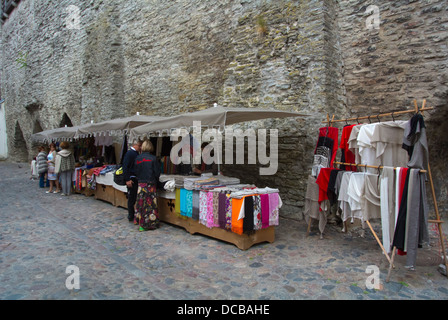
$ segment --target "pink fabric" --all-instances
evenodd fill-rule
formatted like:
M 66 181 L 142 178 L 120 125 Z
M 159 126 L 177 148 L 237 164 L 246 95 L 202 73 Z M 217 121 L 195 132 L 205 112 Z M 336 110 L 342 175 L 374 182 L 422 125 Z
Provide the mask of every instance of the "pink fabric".
M 269 225 L 271 226 L 278 225 L 279 209 L 279 197 L 278 193 L 270 193 L 269 195 L 268 193 L 269 199 Z
M 261 203 L 261 210 L 262 224 L 262 228 L 266 228 L 269 227 L 269 212 L 270 214 L 269 205 L 269 195 L 267 194 L 262 194 L 260 195 Z
M 208 192 L 207 195 L 207 227 L 211 228 L 215 226 L 214 222 L 213 205 L 213 192 Z
M 209 192 L 201 191 L 200 190 L 199 197 L 199 223 L 203 224 L 203 225 L 207 226 L 207 193 Z

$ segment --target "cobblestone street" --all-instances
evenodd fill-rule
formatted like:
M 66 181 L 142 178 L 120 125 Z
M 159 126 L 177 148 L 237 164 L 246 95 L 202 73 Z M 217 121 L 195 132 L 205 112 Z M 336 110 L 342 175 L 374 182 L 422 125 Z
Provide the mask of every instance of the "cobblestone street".
M 0 162 L 0 191 L 3 199 L 0 205 L 1 230 L 0 235 L 0 298 L 4 300 L 31 299 L 158 299 L 181 300 L 187 299 L 236 300 L 258 299 L 263 300 L 348 299 L 353 300 L 448 299 L 448 279 L 437 270 L 441 262 L 439 238 L 430 224 L 431 247 L 419 249 L 416 271 L 409 271 L 404 268 L 405 257 L 398 256 L 389 283 L 385 282 L 389 264 L 373 236 L 367 229 L 365 238 L 359 237 L 356 232 L 342 234 L 338 226 L 327 226 L 323 241 L 314 230 L 307 238 L 305 221 L 281 219 L 276 232 L 275 242 L 258 244 L 245 251 L 239 250 L 236 246 L 200 235 L 191 235 L 183 229 L 164 223 L 159 230 L 140 233 L 137 227 L 127 221 L 125 209 L 79 194 L 64 197 L 58 194 L 46 194 L 44 189 L 39 189 L 37 181 L 30 180 L 29 165 Z M 366 288 L 366 268 L 371 265 L 379 266 L 382 289 L 376 290 Z M 79 289 L 67 290 L 66 281 L 69 276 L 65 269 L 70 265 L 78 266 L 80 274 Z

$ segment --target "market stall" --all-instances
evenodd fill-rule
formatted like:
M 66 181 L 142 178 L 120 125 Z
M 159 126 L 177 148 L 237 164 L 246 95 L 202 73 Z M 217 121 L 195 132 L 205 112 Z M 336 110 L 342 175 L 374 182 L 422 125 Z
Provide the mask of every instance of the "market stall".
M 192 234 L 198 233 L 235 244 L 239 249 L 246 250 L 254 244 L 262 242 L 273 242 L 275 237 L 274 229 L 278 222 L 278 215 L 282 202 L 278 189 L 266 187 L 262 188 L 242 183 L 238 179 L 224 176 L 218 173 L 217 175 L 195 177 L 191 176 L 177 176 L 171 177 L 161 176 L 161 180 L 175 181 L 174 195 L 158 195 L 159 218 L 163 221 L 183 227 Z M 190 132 L 199 124 L 203 128 L 215 128 L 223 132 L 226 126 L 242 122 L 274 118 L 301 117 L 306 115 L 298 113 L 256 108 L 229 108 L 216 106 L 211 108 L 195 112 L 178 115 L 131 129 L 129 135 L 131 139 L 141 139 L 170 133 L 175 129 L 183 128 Z
M 228 125 L 248 121 L 276 118 L 299 117 L 306 116 L 299 113 L 265 109 L 213 107 L 205 110 L 173 116 L 168 118 L 138 115 L 126 118 L 85 125 L 71 129 L 72 135 L 57 135 L 68 129 L 60 128 L 50 136 L 45 132 L 39 134 L 40 139 L 45 136 L 45 141 L 69 139 L 80 142 L 82 146 L 76 146 L 82 159 L 74 172 L 73 181 L 74 190 L 87 196 L 94 195 L 96 199 L 106 201 L 116 206 L 127 208 L 127 188 L 114 183 L 113 172 L 117 169 L 123 154 L 127 149 L 127 139 L 151 139 L 155 148 L 157 157 L 160 161 L 162 175 L 159 180 L 165 184 L 165 190 L 158 190 L 158 205 L 160 220 L 172 224 L 182 227 L 192 234 L 198 233 L 235 244 L 239 248 L 244 250 L 256 243 L 274 241 L 275 235 L 274 229 L 278 224 L 278 217 L 282 202 L 278 189 L 266 187 L 262 188 L 252 185 L 242 183 L 238 179 L 220 174 L 195 176 L 181 164 L 174 164 L 170 158 L 172 146 L 177 142 L 170 139 L 171 130 L 181 128 L 190 128 L 200 120 L 201 127 L 224 129 Z M 111 136 L 122 135 L 124 139 L 120 147 L 120 155 L 115 147 L 116 161 L 97 161 L 112 142 Z

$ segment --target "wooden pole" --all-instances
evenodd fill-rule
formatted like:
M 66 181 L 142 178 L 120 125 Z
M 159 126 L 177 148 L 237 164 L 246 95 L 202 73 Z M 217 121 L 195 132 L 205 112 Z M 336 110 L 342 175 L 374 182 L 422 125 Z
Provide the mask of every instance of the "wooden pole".
M 382 114 L 374 115 L 374 117 L 382 117 L 393 116 L 402 114 L 415 113 L 416 109 L 414 108 L 412 109 L 407 110 L 392 112 L 390 112 Z M 364 116 L 360 117 L 343 119 L 331 120 L 331 123 L 338 122 L 344 122 L 353 121 L 364 120 L 368 119 L 372 117 L 372 115 L 370 116 Z M 432 107 L 423 107 L 419 110 L 417 107 L 417 112 L 429 111 L 435 109 Z M 326 121 L 322 121 L 322 123 L 329 123 L 330 121 L 329 116 L 328 116 Z
M 432 195 L 435 209 L 436 217 L 437 220 L 435 222 L 437 223 L 439 232 L 439 237 L 440 239 L 443 256 L 445 266 L 446 270 L 448 270 L 448 263 L 446 254 L 445 243 L 442 226 L 441 223 L 443 223 L 443 221 L 441 221 L 437 203 L 433 181 L 429 163 L 429 160 L 428 163 L 428 174 L 430 182 L 431 190 Z M 448 276 L 448 272 L 447 271 L 447 276 Z
M 389 267 L 388 274 L 386 278 L 386 282 L 388 283 L 390 279 L 391 269 L 392 271 L 395 255 L 396 251 L 396 247 L 394 245 L 392 252 L 391 262 Z
M 370 229 L 376 240 L 380 246 L 383 252 L 388 260 L 390 264 L 392 264 L 391 260 L 383 245 L 379 239 L 377 235 L 371 225 L 369 221 L 367 219 L 366 222 L 368 225 Z
M 312 220 L 311 216 L 309 216 L 309 220 L 307 228 L 307 236 L 309 236 L 311 226 L 311 222 Z
M 350 163 L 346 163 L 334 161 L 333 163 L 335 164 L 349 166 L 354 166 L 367 168 L 382 169 L 385 167 L 383 166 L 376 166 L 361 164 Z M 425 173 L 428 171 L 426 170 L 420 170 L 421 173 Z M 394 169 L 396 169 L 395 166 Z

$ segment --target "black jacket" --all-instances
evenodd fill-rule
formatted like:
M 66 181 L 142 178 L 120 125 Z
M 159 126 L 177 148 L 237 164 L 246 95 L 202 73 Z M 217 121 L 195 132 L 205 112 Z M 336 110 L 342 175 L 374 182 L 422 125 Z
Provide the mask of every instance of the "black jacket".
M 131 178 L 131 176 L 136 176 L 136 174 L 134 166 L 135 160 L 139 154 L 138 153 L 138 152 L 132 149 L 129 149 L 126 153 L 123 160 L 123 173 L 125 180 L 125 181 L 129 181 Z
M 148 152 L 144 152 L 137 156 L 135 161 L 135 165 L 134 165 L 137 178 L 139 183 L 144 183 L 157 184 L 161 171 L 160 165 L 156 157 Z

